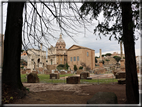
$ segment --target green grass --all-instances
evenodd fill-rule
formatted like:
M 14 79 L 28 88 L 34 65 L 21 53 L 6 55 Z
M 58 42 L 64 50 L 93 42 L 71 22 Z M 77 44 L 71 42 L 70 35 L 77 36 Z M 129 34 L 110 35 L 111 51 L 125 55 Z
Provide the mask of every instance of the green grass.
M 63 79 L 64 80 L 52 79 L 54 80 L 50 79 L 50 75 L 40 74 L 38 74 L 38 75 L 40 82 L 45 83 L 62 83 L 67 82 Z M 21 74 L 21 81 L 23 82 L 27 82 L 26 75 L 27 74 Z M 60 77 L 71 76 L 75 74 L 63 74 L 61 75 L 60 73 Z
M 81 84 L 87 83 L 90 84 L 88 83 L 92 84 L 90 83 L 99 84 L 107 84 L 111 83 L 118 82 L 117 79 L 112 79 L 114 78 L 110 79 L 94 79 L 90 80 L 82 79 L 80 81 Z M 50 75 L 40 74 L 38 74 L 39 79 L 41 83 L 66 83 L 66 79 L 50 79 Z M 21 81 L 23 82 L 27 82 L 26 75 L 27 74 L 21 74 Z M 61 75 L 60 76 L 60 77 L 71 76 L 75 74 L 63 74 Z

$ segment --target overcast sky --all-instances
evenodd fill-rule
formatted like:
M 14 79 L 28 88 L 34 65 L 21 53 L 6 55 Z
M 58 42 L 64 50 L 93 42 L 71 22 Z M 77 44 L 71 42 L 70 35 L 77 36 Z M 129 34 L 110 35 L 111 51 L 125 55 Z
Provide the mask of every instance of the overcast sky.
M 73 37 L 76 41 L 76 43 L 73 39 L 72 41 L 72 38 L 67 35 L 63 33 L 63 38 L 66 44 L 66 47 L 67 49 L 70 48 L 73 44 L 93 49 L 94 51 L 95 49 L 95 55 L 98 56 L 99 56 L 99 49 L 102 49 L 102 54 L 109 53 L 117 52 L 120 53 L 120 44 L 118 44 L 118 41 L 117 41 L 112 38 L 111 42 L 109 39 L 109 37 L 106 37 L 102 35 L 101 37 L 102 37 L 101 39 L 96 35 L 93 34 L 94 26 L 95 28 L 94 24 L 96 23 L 92 24 L 92 26 L 89 26 L 89 30 L 92 32 L 90 32 L 86 30 L 86 34 L 84 36 L 84 33 L 80 33 L 72 35 L 75 37 Z M 7 7 L 5 4 L 3 10 L 3 16 L 2 14 L 3 20 L 3 33 L 5 29 L 6 15 L 6 11 Z M 136 44 L 135 45 L 136 55 L 140 55 L 140 40 L 142 38 L 139 38 L 139 40 L 135 41 Z M 59 38 L 59 36 L 61 32 L 62 31 L 57 31 L 53 33 L 54 36 L 58 38 Z M 57 39 L 54 39 L 54 41 L 51 37 L 50 42 L 54 47 L 57 41 Z M 77 30 L 84 30 L 82 26 L 82 28 L 80 27 L 81 28 Z M 99 18 L 101 21 L 102 17 L 102 16 L 100 16 Z M 123 54 L 124 52 L 124 47 L 123 49 Z M 45 47 L 44 50 L 47 50 Z

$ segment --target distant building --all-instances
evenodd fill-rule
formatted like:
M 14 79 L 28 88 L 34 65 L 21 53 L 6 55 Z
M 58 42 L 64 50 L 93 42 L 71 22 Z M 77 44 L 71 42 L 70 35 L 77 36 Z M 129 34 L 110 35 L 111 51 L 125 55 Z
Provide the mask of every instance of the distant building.
M 47 61 L 46 56 L 46 51 L 43 51 L 42 48 L 42 43 L 40 49 L 41 50 L 32 49 L 28 49 L 27 52 L 29 54 L 23 53 L 22 56 L 27 56 L 27 68 L 31 69 L 32 70 L 30 71 L 35 70 L 39 68 L 47 69 L 46 68 L 46 59 Z
M 64 47 L 66 47 L 66 43 L 65 42 L 62 38 L 62 36 L 60 33 L 60 37 L 57 42 L 55 47 L 51 46 L 52 47 L 48 48 L 48 61 L 47 65 L 56 65 L 56 66 L 60 64 L 66 64 L 67 62 L 67 54 L 66 53 L 67 49 Z
M 81 63 L 85 63 L 87 67 L 88 65 L 91 69 L 92 71 L 95 67 L 95 50 L 93 50 L 89 48 L 84 47 L 76 45 L 71 46 L 67 51 L 67 54 L 68 64 L 70 67 L 72 71 L 74 69 L 74 65 L 76 65 L 78 69 L 79 69 L 79 68 L 81 65 Z

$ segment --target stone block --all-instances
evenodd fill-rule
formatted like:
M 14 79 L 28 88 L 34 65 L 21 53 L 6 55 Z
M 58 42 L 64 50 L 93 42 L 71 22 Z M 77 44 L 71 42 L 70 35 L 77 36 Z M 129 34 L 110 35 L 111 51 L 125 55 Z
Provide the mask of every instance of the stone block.
M 79 84 L 80 82 L 80 76 L 68 76 L 70 77 L 66 78 L 66 83 L 69 84 Z
M 126 72 L 120 71 L 121 72 L 117 72 L 115 76 L 117 78 L 115 79 L 126 78 Z
M 92 78 L 91 77 L 87 77 L 87 80 L 92 80 Z
M 87 79 L 87 77 L 90 77 L 90 73 L 88 72 L 81 72 L 80 77 L 80 79 Z
M 39 81 L 38 75 L 35 73 L 31 73 L 27 75 L 27 82 L 30 83 L 38 83 Z
M 126 84 L 126 79 L 118 79 L 118 84 Z
M 50 75 L 50 79 L 59 79 L 60 77 L 61 76 L 57 73 L 51 73 Z
M 92 98 L 87 101 L 87 104 L 118 104 L 117 99 L 117 97 L 115 93 L 109 92 L 99 92 L 95 94 Z

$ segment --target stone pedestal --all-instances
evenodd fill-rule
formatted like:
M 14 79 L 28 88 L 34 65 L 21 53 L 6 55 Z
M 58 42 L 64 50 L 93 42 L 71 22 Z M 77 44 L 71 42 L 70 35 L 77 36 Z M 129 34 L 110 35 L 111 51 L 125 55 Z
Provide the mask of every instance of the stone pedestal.
M 99 67 L 101 67 L 102 69 L 103 65 L 103 61 L 101 59 L 99 62 Z
M 82 72 L 80 75 L 80 79 L 87 79 L 87 77 L 90 77 L 90 73 L 88 72 Z
M 80 82 L 80 76 L 68 76 L 70 77 L 66 78 L 66 83 L 69 84 L 79 84 Z
M 38 83 L 39 81 L 39 79 L 36 73 L 29 73 L 31 74 L 27 75 L 27 82 L 30 83 Z
M 59 79 L 60 77 L 60 75 L 56 73 L 51 73 L 50 75 L 50 79 Z
M 126 73 L 122 71 L 118 72 L 117 72 L 115 76 L 117 80 L 118 79 L 126 78 Z

